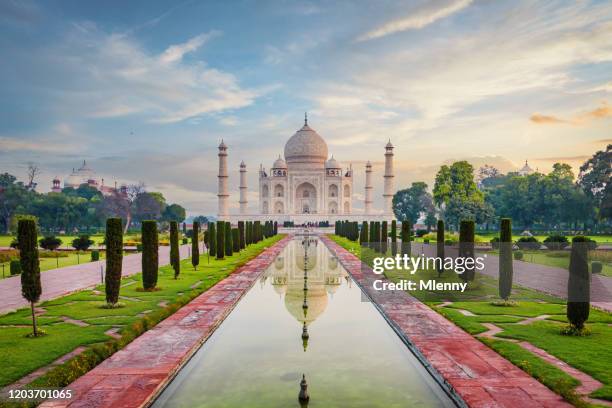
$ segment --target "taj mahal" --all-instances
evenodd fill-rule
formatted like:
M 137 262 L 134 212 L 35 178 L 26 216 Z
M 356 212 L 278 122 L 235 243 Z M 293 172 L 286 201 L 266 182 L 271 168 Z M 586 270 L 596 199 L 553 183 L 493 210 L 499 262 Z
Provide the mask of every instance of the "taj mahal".
M 269 170 L 260 164 L 259 169 L 259 195 L 258 212 L 252 213 L 248 212 L 246 165 L 243 160 L 239 165 L 239 214 L 229 213 L 228 172 L 227 160 L 229 147 L 222 141 L 218 147 L 219 170 L 218 175 L 218 219 L 230 221 L 247 220 L 270 220 L 300 224 L 311 222 L 345 220 L 361 221 L 366 220 L 389 220 L 394 218 L 392 210 L 392 197 L 394 192 L 393 177 L 393 146 L 390 141 L 386 144 L 384 155 L 385 159 L 384 186 L 384 209 L 376 211 L 373 207 L 372 164 L 369 160 L 365 166 L 364 212 L 353 213 L 354 190 L 353 185 L 353 165 L 343 168 L 333 155 L 329 156 L 327 142 L 310 126 L 306 115 L 303 126 L 286 142 L 284 149 L 284 158 L 280 156 L 275 160 Z

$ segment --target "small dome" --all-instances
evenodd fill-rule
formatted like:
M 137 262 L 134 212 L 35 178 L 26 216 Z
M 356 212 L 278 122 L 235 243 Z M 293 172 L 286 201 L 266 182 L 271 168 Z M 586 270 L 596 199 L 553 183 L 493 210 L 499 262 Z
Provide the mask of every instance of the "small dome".
M 336 169 L 341 168 L 341 167 L 334 157 L 332 156 L 330 159 L 326 161 L 325 166 L 326 168 L 331 169 Z
M 293 135 L 287 142 L 284 149 L 285 160 L 289 163 L 317 163 L 324 164 L 328 156 L 328 148 L 326 143 L 320 135 L 306 124 Z
M 272 168 L 275 169 L 286 169 L 287 167 L 287 166 L 286 162 L 282 159 L 280 155 L 279 156 L 273 164 Z

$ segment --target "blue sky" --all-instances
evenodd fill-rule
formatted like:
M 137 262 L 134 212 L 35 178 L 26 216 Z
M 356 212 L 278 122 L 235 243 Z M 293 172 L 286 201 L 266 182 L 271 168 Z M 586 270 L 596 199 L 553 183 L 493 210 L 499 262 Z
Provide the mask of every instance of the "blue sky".
M 210 214 L 216 211 L 216 146 L 222 137 L 230 147 L 230 185 L 237 194 L 238 164 L 242 159 L 248 164 L 251 208 L 256 204 L 256 171 L 260 162 L 269 167 L 293 132 L 301 126 L 304 110 L 309 112 L 310 124 L 327 140 L 330 152 L 347 166 L 351 162 L 356 170 L 355 192 L 363 191 L 363 166 L 367 159 L 374 161 L 375 179 L 382 181 L 383 146 L 389 137 L 396 146 L 397 188 L 419 179 L 430 183 L 440 163 L 466 158 L 478 166 L 488 162 L 508 172 L 529 159 L 531 165 L 547 171 L 556 160 L 577 166 L 612 140 L 612 41 L 612 2 L 569 1 L 565 2 L 460 0 L 355 2 L 259 1 L 129 1 L 4 1 L 0 2 L 0 169 L 23 178 L 28 162 L 36 162 L 43 171 L 39 181 L 44 192 L 54 176 L 62 178 L 85 158 L 104 179 L 128 183 L 142 181 L 152 190 L 161 190 L 169 200 L 182 203 L 191 214 Z M 357 194 L 355 208 L 362 208 L 362 194 Z M 382 183 L 375 184 L 375 196 L 382 194 Z

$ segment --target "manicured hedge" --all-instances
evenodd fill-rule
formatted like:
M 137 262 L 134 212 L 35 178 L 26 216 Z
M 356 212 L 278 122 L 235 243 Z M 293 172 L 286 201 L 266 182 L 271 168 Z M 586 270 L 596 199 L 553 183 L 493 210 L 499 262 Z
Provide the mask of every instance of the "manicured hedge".
M 105 290 L 107 304 L 114 306 L 118 302 L 122 272 L 123 246 L 123 235 L 122 220 L 119 218 L 108 218 L 106 221 L 106 231 L 105 235 L 106 255 Z
M 157 286 L 159 261 L 158 256 L 159 245 L 157 225 L 156 221 L 152 220 L 142 221 L 141 231 L 142 237 L 142 270 L 143 288 L 146 290 L 152 290 Z

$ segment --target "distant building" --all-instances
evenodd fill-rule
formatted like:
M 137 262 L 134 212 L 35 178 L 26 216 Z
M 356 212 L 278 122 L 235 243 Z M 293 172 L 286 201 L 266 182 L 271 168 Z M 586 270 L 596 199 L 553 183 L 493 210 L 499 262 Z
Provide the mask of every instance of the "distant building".
M 75 189 L 84 184 L 97 189 L 104 195 L 109 195 L 117 191 L 117 183 L 115 182 L 114 186 L 108 186 L 104 184 L 104 178 L 98 179 L 94 170 L 88 166 L 85 160 L 83 160 L 82 166 L 77 169 L 73 168 L 72 173 L 64 180 L 62 188 L 59 177 L 55 177 L 52 182 L 52 192 L 61 192 L 63 188 L 71 188 Z M 124 185 L 118 188 L 123 192 L 128 188 Z
M 528 165 L 528 161 L 526 160 L 525 159 L 525 164 L 518 172 L 518 174 L 522 176 L 529 175 L 534 173 L 534 170 Z

